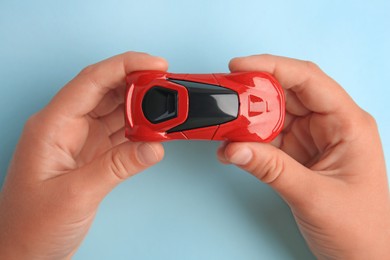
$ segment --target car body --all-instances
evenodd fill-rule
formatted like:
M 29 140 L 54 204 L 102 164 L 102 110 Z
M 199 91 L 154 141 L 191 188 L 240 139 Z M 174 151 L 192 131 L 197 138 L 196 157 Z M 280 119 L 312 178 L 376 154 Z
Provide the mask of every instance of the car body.
M 159 71 L 138 71 L 129 74 L 126 79 L 127 87 L 125 98 L 125 127 L 126 137 L 133 141 L 161 141 L 181 139 L 191 139 L 268 142 L 274 139 L 281 131 L 284 123 L 285 111 L 285 100 L 283 91 L 280 85 L 272 75 L 262 72 L 244 72 L 205 74 L 178 74 Z

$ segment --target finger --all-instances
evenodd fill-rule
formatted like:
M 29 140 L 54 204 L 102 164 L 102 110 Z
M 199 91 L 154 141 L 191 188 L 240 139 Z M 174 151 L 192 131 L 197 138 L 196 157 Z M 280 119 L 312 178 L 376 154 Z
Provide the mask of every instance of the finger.
M 291 127 L 291 126 L 297 118 L 297 117 L 293 115 L 287 111 L 286 111 L 285 115 L 285 119 L 283 129 L 283 131 L 286 131 L 290 129 Z
M 306 198 L 308 193 L 309 195 L 313 186 L 314 187 L 317 180 L 318 176 L 280 150 L 269 144 L 259 143 L 230 143 L 225 150 L 225 157 L 227 161 L 236 165 L 252 174 L 263 182 L 268 184 L 273 188 L 289 203 L 298 203 Z
M 283 57 L 268 55 L 256 55 L 247 57 L 235 58 L 230 61 L 229 67 L 231 71 L 264 71 L 273 74 L 285 89 L 293 91 L 301 102 L 308 110 L 319 113 L 329 113 L 336 112 L 340 114 L 344 113 L 349 104 L 355 104 L 347 93 L 332 79 L 319 69 L 314 63 Z M 293 102 L 288 106 L 291 111 L 296 104 L 296 102 Z
M 285 113 L 285 118 L 282 132 L 273 139 L 269 144 L 279 148 L 281 147 L 283 143 L 283 139 L 285 134 L 288 133 L 297 117 L 293 115 L 288 112 Z
M 111 142 L 112 146 L 116 146 L 125 142 L 129 140 L 125 137 L 125 128 L 123 128 L 118 131 L 112 134 L 110 137 Z
M 300 143 L 302 147 L 309 156 L 309 157 L 313 157 L 314 156 L 318 153 L 318 149 L 317 149 L 311 133 L 311 116 L 307 116 L 309 117 L 301 118 L 296 118 L 292 124 L 292 126 L 290 127 L 288 132 L 286 132 L 286 137 L 290 134 Z M 284 142 L 284 145 L 289 145 L 289 144 L 288 140 Z
M 98 203 L 116 186 L 128 178 L 157 163 L 163 158 L 164 152 L 162 145 L 159 143 L 137 143 L 127 142 L 115 147 L 86 165 L 76 171 L 69 174 L 70 182 L 74 185 L 73 189 L 77 189 L 78 186 L 92 203 Z
M 107 135 L 111 135 L 119 130 L 124 127 L 124 110 L 123 106 L 119 106 L 110 114 L 105 116 L 98 119 L 105 128 L 107 133 Z
M 296 117 L 288 123 L 291 125 L 286 126 L 286 129 L 282 131 L 282 135 L 282 139 L 278 147 L 293 158 L 303 165 L 308 166 L 308 164 L 319 152 L 313 139 L 311 132 L 310 122 L 311 117 L 310 116 L 306 117 Z M 288 118 L 288 113 L 285 118 Z
M 309 163 L 316 153 L 315 152 L 313 156 L 311 156 L 312 151 L 312 148 L 306 148 L 305 143 L 305 141 L 300 140 L 294 132 L 289 132 L 283 135 L 283 142 L 281 146 L 280 145 L 280 149 L 300 163 L 304 165 L 308 165 L 306 164 Z M 308 137 L 304 136 L 306 140 Z
M 115 89 L 111 90 L 106 94 L 95 108 L 89 114 L 92 118 L 96 118 L 104 116 L 109 114 L 115 110 L 118 106 L 124 103 L 124 98 L 125 86 L 122 86 Z
M 304 116 L 308 115 L 311 111 L 306 108 L 299 99 L 296 94 L 296 93 L 291 90 L 285 90 L 285 99 L 286 105 L 285 103 L 286 111 L 290 114 L 296 116 Z
M 274 146 L 278 148 L 280 148 L 282 145 L 283 144 L 284 132 L 282 131 L 283 132 L 279 133 L 280 134 L 276 136 L 269 144 Z
M 228 143 L 227 142 L 223 142 L 219 148 L 217 150 L 217 157 L 220 162 L 224 164 L 228 164 L 229 162 L 225 157 L 225 156 L 224 152 L 226 147 Z
M 107 92 L 118 87 L 123 87 L 125 83 L 125 78 L 128 73 L 137 70 L 166 70 L 168 65 L 164 59 L 148 55 L 144 53 L 128 52 L 113 57 L 90 66 L 81 71 L 79 75 L 69 82 L 53 99 L 49 104 L 48 109 L 57 115 L 61 115 L 69 117 L 81 117 L 92 111 L 101 101 Z

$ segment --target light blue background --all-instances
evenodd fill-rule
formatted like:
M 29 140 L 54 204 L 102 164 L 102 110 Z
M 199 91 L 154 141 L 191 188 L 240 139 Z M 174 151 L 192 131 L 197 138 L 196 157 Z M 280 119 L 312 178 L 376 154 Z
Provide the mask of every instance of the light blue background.
M 266 1 L 177 1 L 126 1 L 122 0 L 100 1 L 40 1 L 2 0 L 0 4 L 0 156 L 1 182 L 25 120 L 34 112 L 42 108 L 59 89 L 86 65 L 128 50 L 144 51 L 167 58 L 172 72 L 226 72 L 229 58 L 257 53 L 270 53 L 314 61 L 341 84 L 361 106 L 375 116 L 379 125 L 387 160 L 390 156 L 389 92 L 390 54 L 390 1 L 282 1 L 278 0 Z M 74 259 L 309 259 L 313 258 L 298 230 L 287 206 L 270 188 L 235 167 L 220 165 L 214 156 L 218 143 L 202 142 L 173 142 L 165 144 L 166 156 L 162 163 L 120 185 L 103 202 L 88 236 L 77 253 Z

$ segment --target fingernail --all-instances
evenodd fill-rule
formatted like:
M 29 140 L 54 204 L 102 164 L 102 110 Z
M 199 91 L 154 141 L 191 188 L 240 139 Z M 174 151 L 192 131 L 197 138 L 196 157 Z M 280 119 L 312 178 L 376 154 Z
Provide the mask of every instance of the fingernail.
M 244 147 L 240 149 L 233 153 L 233 155 L 228 158 L 229 161 L 234 164 L 239 165 L 244 165 L 246 164 L 252 159 L 253 155 L 252 151 L 251 149 L 247 147 Z
M 149 143 L 141 143 L 137 148 L 139 162 L 145 165 L 152 165 L 158 162 L 160 159 L 154 147 Z

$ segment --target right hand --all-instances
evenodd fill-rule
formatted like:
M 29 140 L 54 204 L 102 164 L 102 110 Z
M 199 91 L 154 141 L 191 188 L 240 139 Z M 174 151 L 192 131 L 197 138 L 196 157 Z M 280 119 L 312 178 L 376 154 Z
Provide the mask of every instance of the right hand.
M 278 138 L 272 144 L 256 143 L 229 143 L 219 149 L 218 154 L 220 161 L 227 163 L 232 163 L 249 172 L 276 190 L 289 205 L 303 235 L 314 254 L 320 259 L 390 259 L 390 198 L 384 158 L 376 123 L 372 116 L 362 110 L 340 86 L 323 72 L 314 63 L 267 55 L 259 55 L 233 59 L 230 63 L 230 71 L 265 71 L 274 75 L 284 88 L 286 96 L 286 120 L 284 129 Z

